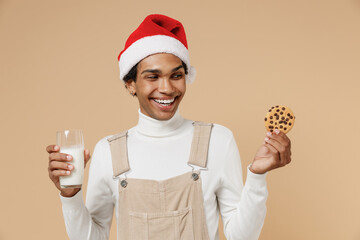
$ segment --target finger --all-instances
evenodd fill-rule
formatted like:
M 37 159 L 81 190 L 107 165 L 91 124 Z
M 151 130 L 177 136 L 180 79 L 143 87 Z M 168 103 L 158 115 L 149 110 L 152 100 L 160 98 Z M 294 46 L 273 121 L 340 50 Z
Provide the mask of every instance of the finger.
M 283 133 L 279 131 L 279 133 L 273 133 L 269 132 L 266 134 L 268 138 L 273 139 L 277 141 L 285 148 L 286 153 L 289 157 L 291 154 L 290 148 L 291 150 L 290 140 L 291 139 L 287 138 L 286 134 Z M 280 151 L 282 150 L 280 149 L 279 149 Z
M 50 153 L 49 156 L 49 161 L 71 161 L 73 159 L 71 155 L 69 154 L 64 153 L 60 153 L 56 152 L 57 153 Z
M 289 164 L 291 161 L 291 156 L 289 156 L 287 161 L 286 164 Z
M 60 147 L 56 145 L 48 145 L 46 148 L 46 150 L 48 153 L 57 152 L 60 150 Z
M 277 135 L 283 140 L 280 140 L 284 147 L 285 147 L 286 151 L 284 154 L 284 159 L 282 159 L 284 164 L 289 164 L 291 161 L 291 141 L 286 134 L 280 131 L 276 131 L 276 135 Z M 276 139 L 276 136 L 275 137 Z
M 270 144 L 266 142 L 265 142 L 264 146 L 268 149 L 269 149 L 269 150 L 274 156 L 275 157 L 277 162 L 279 162 L 279 154 L 276 148 L 274 147 Z
M 66 176 L 70 175 L 70 171 L 62 170 L 55 170 L 50 172 L 50 177 L 57 178 L 61 176 Z
M 71 164 L 63 162 L 55 161 L 51 161 L 49 164 L 49 169 L 50 171 L 59 170 L 70 170 L 70 171 L 74 169 L 74 166 Z
M 286 149 L 285 148 L 282 143 L 273 138 L 272 138 L 268 136 L 263 140 L 267 143 L 270 144 L 279 152 L 285 152 Z
M 290 146 L 290 139 L 285 135 L 287 134 L 285 134 L 280 131 L 278 132 L 280 133 L 272 132 L 274 133 L 268 132 L 266 133 L 267 137 L 268 137 L 277 141 L 286 147 Z
M 273 139 L 267 138 L 265 138 L 265 142 L 270 145 L 274 148 L 275 148 L 279 158 L 280 163 L 283 165 L 285 165 L 287 163 L 288 159 L 288 153 L 283 145 L 277 141 Z
M 280 133 L 276 135 L 280 136 L 284 141 L 285 139 L 285 141 L 290 148 L 291 144 L 291 140 L 290 139 L 285 133 L 281 132 Z

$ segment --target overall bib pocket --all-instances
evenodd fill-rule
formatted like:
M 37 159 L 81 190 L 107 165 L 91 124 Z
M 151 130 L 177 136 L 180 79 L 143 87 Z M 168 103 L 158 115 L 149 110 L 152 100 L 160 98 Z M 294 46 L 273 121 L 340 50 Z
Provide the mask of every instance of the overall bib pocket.
M 173 240 L 194 240 L 193 218 L 191 206 L 177 211 L 166 212 L 148 213 L 130 212 L 130 230 L 131 240 L 158 240 L 162 239 Z

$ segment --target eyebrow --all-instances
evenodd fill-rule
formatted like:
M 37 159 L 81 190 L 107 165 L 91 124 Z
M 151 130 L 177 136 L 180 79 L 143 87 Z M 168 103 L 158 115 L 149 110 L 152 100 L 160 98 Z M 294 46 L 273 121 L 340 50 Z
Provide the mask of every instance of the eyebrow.
M 146 72 L 153 73 L 158 73 L 158 74 L 162 73 L 160 70 L 156 69 L 148 69 L 143 71 L 142 70 L 141 74 L 148 73 Z M 172 73 L 177 71 L 182 68 L 184 68 L 183 65 L 179 65 L 179 66 L 171 70 Z

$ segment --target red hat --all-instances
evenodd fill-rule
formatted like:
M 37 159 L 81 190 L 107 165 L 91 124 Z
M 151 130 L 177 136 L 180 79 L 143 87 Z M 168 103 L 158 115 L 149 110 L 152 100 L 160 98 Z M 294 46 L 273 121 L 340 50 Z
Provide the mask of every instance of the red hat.
M 185 32 L 183 25 L 178 21 L 164 15 L 154 14 L 146 17 L 136 30 L 130 35 L 126 42 L 124 50 L 120 52 L 118 57 L 120 70 L 120 78 L 123 79 L 131 69 L 134 66 L 143 59 L 148 56 L 157 53 L 170 53 L 181 59 L 188 67 L 188 73 L 186 76 L 187 83 L 191 83 L 194 81 L 196 73 L 195 68 L 191 66 L 189 57 L 188 48 Z

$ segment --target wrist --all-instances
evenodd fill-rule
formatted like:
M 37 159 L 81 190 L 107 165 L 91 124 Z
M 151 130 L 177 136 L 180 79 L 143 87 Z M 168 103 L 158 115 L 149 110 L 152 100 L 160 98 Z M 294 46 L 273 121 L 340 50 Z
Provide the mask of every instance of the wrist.
M 82 188 L 78 188 L 74 189 L 67 189 L 61 190 L 60 194 L 62 197 L 66 197 L 69 198 L 75 196 L 81 189 Z
M 268 171 L 266 171 L 259 169 L 255 166 L 253 165 L 255 164 L 251 164 L 249 167 L 249 169 L 252 173 L 257 174 L 264 174 Z

